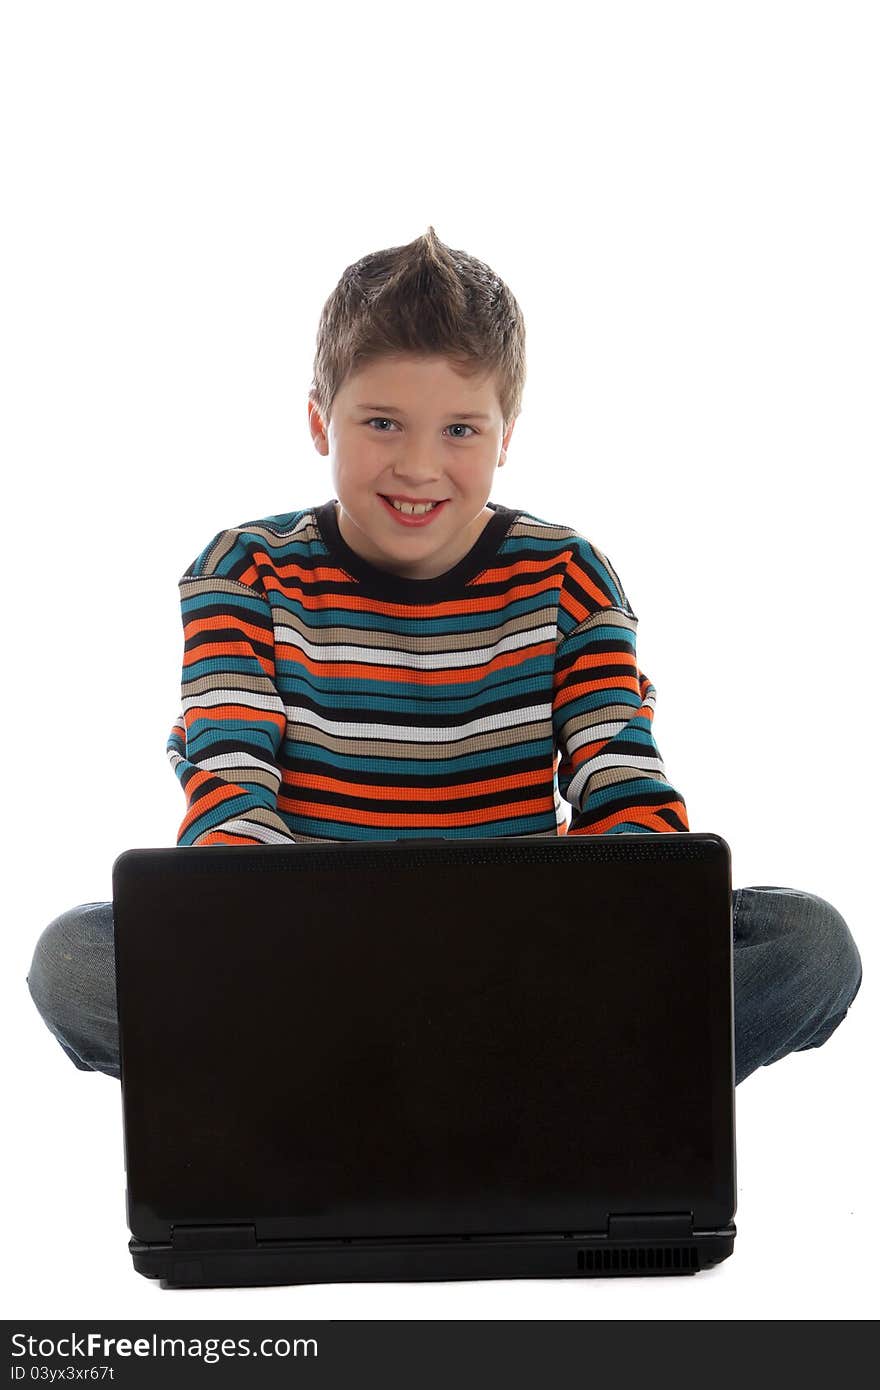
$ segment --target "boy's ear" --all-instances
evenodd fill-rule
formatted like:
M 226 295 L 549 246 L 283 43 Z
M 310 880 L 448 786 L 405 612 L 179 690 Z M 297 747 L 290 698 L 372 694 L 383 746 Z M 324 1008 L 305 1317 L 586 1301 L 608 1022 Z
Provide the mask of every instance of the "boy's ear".
M 511 437 L 518 417 L 514 417 L 503 436 L 499 467 L 505 460 L 506 454 L 509 443 Z
M 308 405 L 309 424 L 314 443 L 321 453 L 327 452 L 327 439 L 325 425 L 315 401 L 309 398 Z

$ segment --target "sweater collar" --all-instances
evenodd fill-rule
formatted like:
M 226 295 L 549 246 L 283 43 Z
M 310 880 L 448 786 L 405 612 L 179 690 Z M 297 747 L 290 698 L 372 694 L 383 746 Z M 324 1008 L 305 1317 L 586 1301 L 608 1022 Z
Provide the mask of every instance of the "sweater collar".
M 513 509 L 491 502 L 486 503 L 494 513 L 472 547 L 460 561 L 447 571 L 433 578 L 423 579 L 403 577 L 381 569 L 362 558 L 345 541 L 339 529 L 335 503 L 337 499 L 332 499 L 313 510 L 321 537 L 330 555 L 338 567 L 352 575 L 364 592 L 378 598 L 403 602 L 434 602 L 459 595 L 464 588 L 494 557 L 517 514 Z

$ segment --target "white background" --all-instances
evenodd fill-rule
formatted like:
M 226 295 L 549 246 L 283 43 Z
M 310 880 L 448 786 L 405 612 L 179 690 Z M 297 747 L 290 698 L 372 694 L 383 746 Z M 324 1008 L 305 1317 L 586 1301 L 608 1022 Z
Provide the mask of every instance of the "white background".
M 6 1101 L 4 1244 L 15 1274 L 5 1316 L 37 1318 L 861 1318 L 877 1313 L 869 1295 L 876 1249 L 876 551 L 878 436 L 878 18 L 873 4 L 777 2 L 509 6 L 452 2 L 420 12 L 408 4 L 28 3 L 4 5 L 1 36 L 5 648 L 3 1021 Z M 408 242 L 432 224 L 443 241 L 484 259 L 512 287 L 527 320 L 529 372 L 523 411 L 492 499 L 577 528 L 610 556 L 639 619 L 639 663 L 658 689 L 655 734 L 671 780 L 685 795 L 692 829 L 717 831 L 732 846 L 734 886 L 788 885 L 828 898 L 847 919 L 862 953 L 866 982 L 849 1016 L 827 1045 L 756 1072 L 737 1090 L 739 1233 L 732 1259 L 693 1279 L 326 1285 L 249 1290 L 165 1291 L 133 1272 L 127 1250 L 119 1084 L 70 1065 L 33 1008 L 24 980 L 39 931 L 68 906 L 110 898 L 112 860 L 130 846 L 172 845 L 186 805 L 164 749 L 180 704 L 179 575 L 219 528 L 333 497 L 328 464 L 312 447 L 305 413 L 319 311 L 346 265 L 371 251 Z

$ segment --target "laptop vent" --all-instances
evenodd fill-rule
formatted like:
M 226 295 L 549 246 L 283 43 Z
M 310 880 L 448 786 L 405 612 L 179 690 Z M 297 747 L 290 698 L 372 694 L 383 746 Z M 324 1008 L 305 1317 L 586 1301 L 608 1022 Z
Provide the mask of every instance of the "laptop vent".
M 678 1247 L 674 1246 L 656 1247 L 647 1246 L 610 1249 L 591 1249 L 577 1251 L 577 1269 L 585 1273 L 593 1273 L 683 1270 L 699 1270 L 698 1250 L 694 1247 Z

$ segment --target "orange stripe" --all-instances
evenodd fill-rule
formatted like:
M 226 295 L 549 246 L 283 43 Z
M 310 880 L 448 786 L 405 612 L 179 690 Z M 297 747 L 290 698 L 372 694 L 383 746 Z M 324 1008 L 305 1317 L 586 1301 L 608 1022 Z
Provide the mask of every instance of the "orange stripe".
M 504 807 L 490 808 L 474 812 L 442 814 L 430 811 L 421 815 L 383 815 L 344 808 L 329 808 L 322 804 L 297 801 L 286 808 L 279 797 L 279 809 L 289 809 L 302 816 L 320 820 L 329 820 L 354 826 L 378 828 L 414 828 L 437 829 L 480 825 L 504 818 Z M 512 807 L 513 816 L 507 818 L 518 817 L 532 813 L 537 814 L 553 808 L 554 802 L 551 796 Z M 328 817 L 328 808 L 335 814 Z
M 340 779 L 308 774 L 296 774 L 293 780 L 285 779 L 279 794 L 278 805 L 295 813 L 299 808 L 298 793 L 300 789 L 321 791 L 334 794 L 386 801 L 391 797 L 395 800 L 437 802 L 518 790 L 531 785 L 541 785 L 546 781 L 547 773 L 544 768 L 526 773 L 449 787 L 393 787 L 357 784 Z
M 275 664 L 273 655 L 266 656 L 256 652 L 249 641 L 243 639 L 240 641 L 212 642 L 195 649 L 184 650 L 182 668 L 185 675 L 188 668 L 207 659 L 230 657 L 244 658 L 258 663 L 264 674 L 275 680 Z
M 235 720 L 237 722 L 263 722 L 268 721 L 275 724 L 283 734 L 287 727 L 288 720 L 286 714 L 262 710 L 255 710 L 251 707 L 242 705 L 229 704 L 203 707 L 194 704 L 186 712 L 187 729 L 199 718 Z
M 569 831 L 569 835 L 588 834 L 593 835 L 606 833 L 612 826 L 628 822 L 643 825 L 654 831 L 663 832 L 671 832 L 671 828 L 665 820 L 657 814 L 659 809 L 674 810 L 687 825 L 687 820 L 683 803 L 679 800 L 663 803 L 662 807 L 634 807 L 628 810 L 624 809 L 591 824 L 588 829 Z
M 244 795 L 250 795 L 244 789 L 232 783 L 226 783 L 197 798 L 197 794 L 200 786 L 204 786 L 213 776 L 211 772 L 194 773 L 187 783 L 185 790 L 189 807 L 181 825 L 181 832 L 203 816 L 206 811 L 223 802 Z
M 239 581 L 253 588 L 259 583 L 260 577 L 260 572 L 257 564 L 252 564 L 238 577 Z M 265 555 L 260 556 L 260 552 L 254 552 L 254 559 L 261 558 L 269 563 Z
M 621 676 L 611 679 L 603 678 L 593 681 L 581 681 L 567 685 L 564 692 L 554 701 L 555 712 L 558 714 L 580 695 L 586 692 L 609 690 L 632 691 L 641 697 L 641 692 L 635 677 L 629 678 Z M 639 711 L 634 709 L 630 718 L 636 718 L 642 709 L 647 710 L 647 706 L 642 706 Z M 614 704 L 613 700 L 609 699 L 608 704 Z
M 398 666 L 375 665 L 356 662 L 315 662 L 297 646 L 280 643 L 276 646 L 278 657 L 291 659 L 311 674 L 327 679 L 344 680 L 362 679 L 422 687 L 456 685 L 483 678 L 492 673 L 518 666 L 527 658 L 549 654 L 556 650 L 552 641 L 518 649 L 514 652 L 500 654 L 487 664 L 450 669 L 444 668 L 435 671 L 405 670 Z
M 636 666 L 635 658 L 631 649 L 622 651 L 586 652 L 580 656 L 566 667 L 562 674 L 567 675 L 585 668 L 601 666 L 612 666 L 627 667 L 635 672 Z
M 229 627 L 232 615 L 225 615 L 221 614 L 194 618 L 183 625 L 184 635 L 187 639 L 194 634 Z M 254 638 L 265 642 L 269 631 L 266 626 L 247 622 L 236 613 L 234 617 L 234 625 L 244 633 Z
M 587 571 L 573 561 L 568 571 L 581 589 L 595 600 L 595 606 L 598 610 L 614 605 L 613 603 L 590 577 Z M 563 602 L 572 597 L 564 589 L 560 594 Z M 591 610 L 583 609 L 583 616 L 587 617 Z M 582 607 L 577 603 L 576 607 Z
M 547 592 L 555 608 L 560 585 L 558 577 L 554 576 L 552 583 L 515 585 L 502 594 L 480 596 L 477 589 L 474 596 L 419 606 L 417 615 L 419 619 L 477 613 L 502 613 L 513 600 Z M 413 617 L 412 604 L 370 599 L 357 594 L 321 594 L 309 602 L 309 594 L 298 587 L 288 587 L 280 583 L 273 583 L 274 576 L 269 575 L 264 578 L 265 591 L 276 590 L 287 597 L 294 598 L 311 613 L 318 613 L 329 607 L 343 607 L 346 611 L 372 613 L 384 617 L 398 616 Z M 317 567 L 309 570 L 293 567 L 293 576 L 305 581 L 320 582 L 350 583 L 349 575 L 337 569 Z M 281 575 L 290 572 L 290 567 L 283 567 L 276 571 Z M 521 570 L 526 567 L 520 564 L 510 569 Z
M 570 699 L 570 693 L 611 685 L 620 688 L 623 681 L 627 682 L 626 688 L 633 688 L 643 701 L 646 694 L 646 678 L 639 670 L 632 654 L 620 653 L 603 653 L 580 658 L 565 670 L 557 669 L 553 677 L 553 692 L 554 702 L 559 698 Z M 579 679 L 582 671 L 602 666 L 616 668 L 610 676 L 586 684 Z
M 199 846 L 213 844 L 261 844 L 261 841 L 253 837 L 229 833 L 218 830 L 208 833 L 201 837 L 197 837 L 199 841 Z
M 343 820 L 340 815 L 335 818 L 337 823 L 380 828 L 392 827 L 430 829 L 455 828 L 483 824 L 500 817 L 485 814 L 480 816 L 458 814 L 454 816 L 396 817 L 392 820 L 373 816 L 366 818 L 360 816 Z M 634 808 L 616 813 L 593 824 L 588 829 L 572 830 L 565 823 L 557 828 L 557 835 L 597 835 L 606 833 L 615 825 L 627 822 L 639 824 L 659 833 L 673 833 L 668 823 L 659 816 L 654 808 Z M 217 830 L 199 837 L 201 843 L 263 843 L 258 840 Z M 664 809 L 675 810 L 684 825 L 689 826 L 684 804 L 680 801 L 664 803 Z M 316 819 L 323 818 L 316 813 L 325 809 L 301 802 L 296 808 L 303 815 L 310 814 Z M 545 810 L 547 802 L 529 804 L 516 810 Z M 181 837 L 188 825 L 185 820 L 179 833 Z

